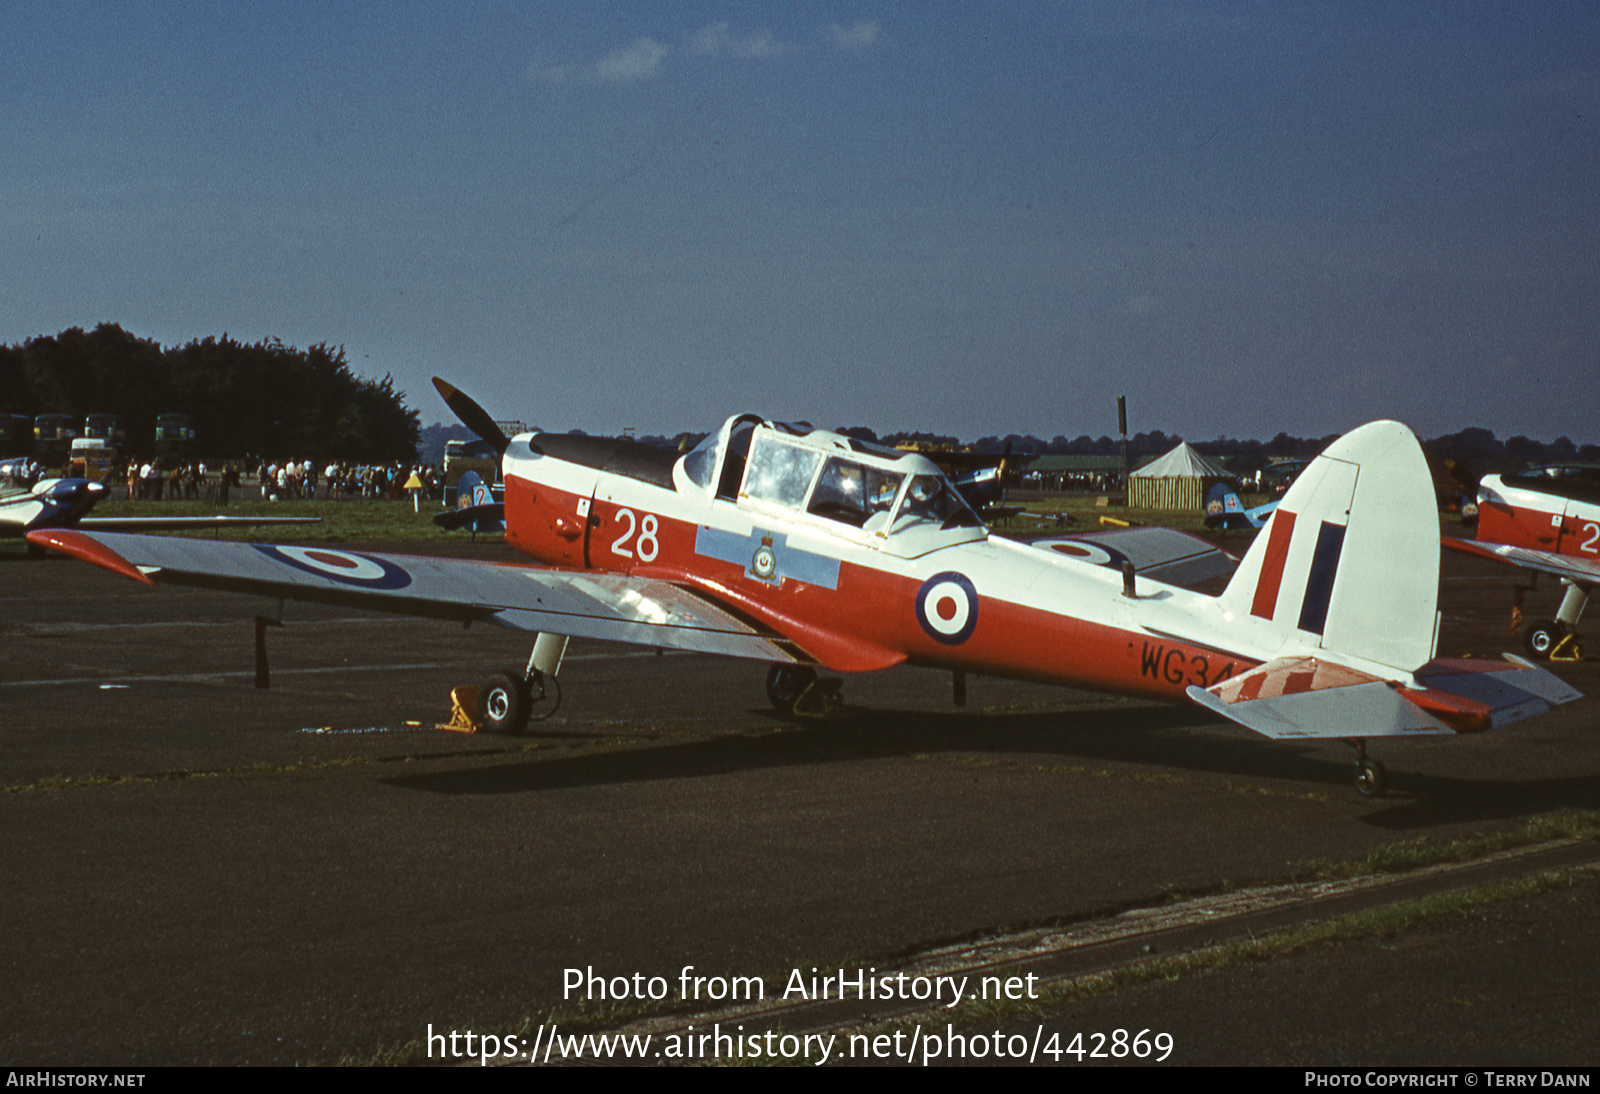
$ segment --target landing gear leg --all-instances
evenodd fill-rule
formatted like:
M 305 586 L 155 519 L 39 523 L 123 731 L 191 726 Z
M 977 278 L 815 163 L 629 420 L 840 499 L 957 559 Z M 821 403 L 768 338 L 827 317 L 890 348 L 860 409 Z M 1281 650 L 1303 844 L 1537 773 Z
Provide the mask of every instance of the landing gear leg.
M 543 721 L 553 715 L 560 705 L 561 694 L 557 676 L 567 641 L 565 636 L 540 634 L 536 639 L 526 668 L 512 669 L 493 674 L 480 690 L 480 717 L 485 728 L 493 732 L 516 734 L 523 732 L 530 720 Z
M 1536 658 L 1563 661 L 1583 660 L 1583 651 L 1577 640 L 1576 628 L 1588 600 L 1589 590 L 1588 586 L 1563 578 L 1567 589 L 1555 619 L 1531 624 L 1523 632 L 1524 649 Z
M 1353 739 L 1345 741 L 1357 752 L 1357 761 L 1354 780 L 1356 788 L 1363 797 L 1376 798 L 1384 796 L 1388 787 L 1389 779 L 1387 769 L 1378 761 L 1368 758 L 1364 739 Z

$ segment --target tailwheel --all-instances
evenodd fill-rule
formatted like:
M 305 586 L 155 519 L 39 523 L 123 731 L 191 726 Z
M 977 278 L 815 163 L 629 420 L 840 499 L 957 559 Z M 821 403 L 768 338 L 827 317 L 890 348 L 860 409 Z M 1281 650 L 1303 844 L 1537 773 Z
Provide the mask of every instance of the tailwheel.
M 774 664 L 769 669 L 766 679 L 766 694 L 774 708 L 785 714 L 795 714 L 796 703 L 817 679 L 817 672 L 812 667 L 786 664 Z
M 1551 620 L 1529 625 L 1523 632 L 1523 641 L 1526 650 L 1535 657 L 1541 659 L 1548 659 L 1567 634 L 1566 628 L 1559 621 Z
M 1388 786 L 1389 777 L 1385 766 L 1379 762 L 1364 757 L 1358 761 L 1355 778 L 1355 784 L 1358 791 L 1363 797 L 1376 798 L 1384 796 Z

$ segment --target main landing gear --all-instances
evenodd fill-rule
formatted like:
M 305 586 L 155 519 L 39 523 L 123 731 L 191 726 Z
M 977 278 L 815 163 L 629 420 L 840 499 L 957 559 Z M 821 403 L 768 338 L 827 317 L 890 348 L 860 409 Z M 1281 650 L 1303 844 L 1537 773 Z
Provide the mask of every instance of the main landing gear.
M 1366 753 L 1364 739 L 1349 739 L 1344 742 L 1356 750 L 1357 758 L 1354 780 L 1356 788 L 1362 797 L 1377 798 L 1384 796 L 1390 783 L 1386 767 L 1378 761 L 1369 758 Z
M 564 636 L 541 634 L 536 639 L 526 667 L 510 669 L 491 675 L 479 690 L 479 716 L 483 728 L 491 732 L 514 734 L 522 733 L 530 721 L 543 721 L 552 716 L 559 707 L 561 696 L 557 675 L 567 642 Z
M 1588 586 L 1562 578 L 1567 588 L 1555 619 L 1532 623 L 1523 628 L 1522 635 L 1524 647 L 1529 654 L 1538 659 L 1556 661 L 1580 661 L 1585 658 L 1576 628 L 1590 593 Z M 1521 593 L 1520 589 L 1513 616 L 1520 616 Z
M 842 705 L 842 681 L 836 678 L 819 678 L 815 669 L 809 666 L 786 664 L 775 664 L 770 667 L 766 679 L 767 695 L 774 708 L 785 714 L 803 717 L 827 717 L 835 713 Z

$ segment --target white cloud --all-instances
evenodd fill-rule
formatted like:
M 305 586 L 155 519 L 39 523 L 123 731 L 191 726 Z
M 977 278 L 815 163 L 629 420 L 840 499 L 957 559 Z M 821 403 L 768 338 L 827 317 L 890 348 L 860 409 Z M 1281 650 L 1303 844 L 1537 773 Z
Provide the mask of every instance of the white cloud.
M 601 59 L 595 66 L 595 77 L 601 80 L 611 82 L 639 82 L 655 78 L 659 74 L 661 61 L 669 51 L 667 47 L 651 38 L 643 37 L 636 40 L 632 44 Z
M 837 23 L 830 24 L 828 34 L 837 48 L 851 52 L 861 52 L 873 45 L 880 36 L 880 28 L 876 22 L 859 21 L 849 27 L 844 27 Z
M 770 31 L 763 29 L 742 35 L 732 32 L 728 21 L 704 26 L 691 36 L 689 42 L 691 51 L 700 56 L 711 56 L 725 54 L 741 59 L 756 59 L 775 56 L 783 51 L 782 45 L 776 41 Z

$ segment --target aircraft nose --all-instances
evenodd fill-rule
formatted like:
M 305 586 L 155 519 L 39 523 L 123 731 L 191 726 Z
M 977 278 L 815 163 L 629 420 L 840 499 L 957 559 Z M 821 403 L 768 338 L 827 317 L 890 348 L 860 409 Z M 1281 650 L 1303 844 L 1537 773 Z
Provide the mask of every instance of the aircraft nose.
M 85 498 L 98 498 L 106 492 L 105 485 L 90 480 L 80 479 L 61 479 L 51 484 L 47 495 L 51 500 L 59 502 L 70 502 Z

